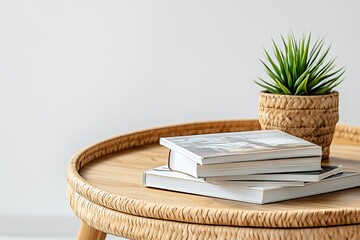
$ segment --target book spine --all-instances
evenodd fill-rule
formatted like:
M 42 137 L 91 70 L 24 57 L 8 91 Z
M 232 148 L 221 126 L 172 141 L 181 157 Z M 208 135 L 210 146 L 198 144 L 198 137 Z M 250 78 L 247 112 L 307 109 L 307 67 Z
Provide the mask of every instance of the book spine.
M 171 150 L 179 153 L 185 156 L 201 165 L 203 164 L 203 161 L 202 157 L 195 154 L 183 148 L 178 146 L 170 141 L 169 141 L 165 138 L 160 138 L 160 145 L 166 147 Z

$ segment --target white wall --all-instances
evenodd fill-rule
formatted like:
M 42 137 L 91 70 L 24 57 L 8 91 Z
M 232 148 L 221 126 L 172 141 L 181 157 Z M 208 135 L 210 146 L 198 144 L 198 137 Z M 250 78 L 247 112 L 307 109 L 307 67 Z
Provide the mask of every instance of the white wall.
M 0 221 L 0 227 L 9 217 L 25 216 L 30 219 L 59 218 L 75 219 L 67 203 L 65 191 L 65 168 L 68 161 L 75 152 L 88 145 L 111 136 L 135 130 L 170 124 L 205 120 L 253 118 L 257 117 L 257 103 L 259 88 L 252 81 L 264 73 L 258 59 L 262 57 L 262 48 L 271 46 L 271 36 L 276 38 L 293 30 L 296 35 L 311 30 L 314 36 L 326 36 L 327 42 L 332 44 L 331 55 L 339 55 L 338 66 L 347 65 L 347 79 L 338 89 L 341 95 L 340 110 L 342 123 L 360 126 L 359 101 L 360 77 L 360 2 L 356 0 L 351 1 L 307 0 L 299 1 L 275 0 L 270 1 L 188 0 L 165 1 L 160 0 L 144 1 L 125 0 L 99 1 L 0 0 Z M 72 234 L 75 230 L 71 229 L 66 232 Z

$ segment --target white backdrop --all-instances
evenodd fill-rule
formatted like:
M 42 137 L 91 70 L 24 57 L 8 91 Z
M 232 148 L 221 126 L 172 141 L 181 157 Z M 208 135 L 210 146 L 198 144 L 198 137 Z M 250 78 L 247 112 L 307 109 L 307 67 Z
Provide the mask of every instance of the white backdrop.
M 207 120 L 256 118 L 259 87 L 252 82 L 259 76 L 264 76 L 262 67 L 257 58 L 263 58 L 262 47 L 271 47 L 271 35 L 277 40 L 280 34 L 288 34 L 291 30 L 297 35 L 310 31 L 316 36 L 325 36 L 328 44 L 332 43 L 331 56 L 338 56 L 338 66 L 347 65 L 347 80 L 337 89 L 340 93 L 340 123 L 360 126 L 359 102 L 360 48 L 360 2 L 356 0 L 351 1 L 307 0 L 299 1 L 275 0 L 268 1 L 192 0 L 167 1 L 163 0 L 143 1 L 126 0 L 78 1 L 0 0 L 0 190 L 0 232 L 10 232 L 18 219 L 22 218 L 23 226 L 44 222 L 48 219 L 55 219 L 60 227 L 75 218 L 68 205 L 65 192 L 65 170 L 67 162 L 74 153 L 85 147 L 102 139 L 130 131 L 171 124 Z M 62 232 L 73 234 L 75 228 Z M 18 231 L 23 231 L 23 227 L 17 227 Z

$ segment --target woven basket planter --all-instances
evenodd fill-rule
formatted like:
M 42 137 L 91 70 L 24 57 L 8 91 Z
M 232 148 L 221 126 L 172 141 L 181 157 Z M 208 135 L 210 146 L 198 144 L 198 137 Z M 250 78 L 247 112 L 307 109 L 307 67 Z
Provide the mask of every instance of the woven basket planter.
M 338 108 L 339 93 L 334 91 L 331 94 L 307 96 L 285 95 L 273 94 L 265 92 L 260 92 L 259 103 L 259 121 L 262 129 L 279 129 L 288 133 L 304 139 L 321 146 L 322 148 L 322 159 L 328 158 L 330 151 L 330 145 L 332 141 L 335 130 L 335 126 L 339 119 Z

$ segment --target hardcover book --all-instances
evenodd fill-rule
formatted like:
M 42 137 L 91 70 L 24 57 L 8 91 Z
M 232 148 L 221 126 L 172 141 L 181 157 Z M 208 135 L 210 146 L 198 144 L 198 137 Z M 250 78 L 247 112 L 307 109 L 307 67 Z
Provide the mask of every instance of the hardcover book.
M 211 164 L 201 165 L 187 157 L 175 151 L 170 151 L 168 163 L 169 169 L 188 174 L 194 177 L 200 177 L 204 178 L 213 177 L 222 177 L 239 175 L 243 175 L 265 173 L 295 172 L 312 171 L 316 171 L 321 170 L 321 156 L 309 157 L 273 159 L 252 161 L 229 162 L 227 163 Z
M 360 172 L 349 172 L 345 171 L 317 182 L 311 182 L 307 183 L 303 186 L 290 186 L 270 187 L 272 186 L 254 187 L 240 186 L 236 184 L 222 183 L 212 183 L 200 178 L 195 178 L 188 175 L 172 171 L 166 166 L 152 169 L 144 172 L 144 184 L 146 187 L 150 187 L 174 191 L 193 194 L 213 197 L 231 200 L 262 204 L 303 197 L 346 189 L 360 186 Z
M 321 147 L 307 141 L 278 130 L 261 130 L 257 131 L 234 132 L 197 135 L 160 138 L 160 144 L 175 152 L 179 153 L 201 165 L 234 162 L 273 159 L 284 158 L 321 156 Z
M 322 166 L 322 170 L 314 171 L 292 172 L 273 173 L 265 174 L 257 174 L 243 175 L 223 176 L 209 177 L 205 180 L 212 181 L 271 181 L 298 181 L 311 182 L 315 182 L 319 181 L 328 177 L 342 172 L 342 166 Z

